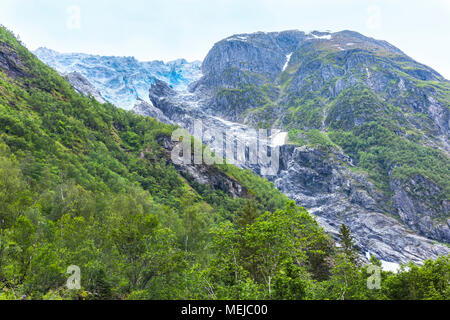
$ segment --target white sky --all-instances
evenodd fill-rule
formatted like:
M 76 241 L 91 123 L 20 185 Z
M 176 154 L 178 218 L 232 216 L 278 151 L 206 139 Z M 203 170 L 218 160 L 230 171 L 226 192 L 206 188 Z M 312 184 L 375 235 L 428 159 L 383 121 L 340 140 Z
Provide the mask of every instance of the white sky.
M 52 0 L 0 0 L 0 23 L 14 31 L 31 50 L 43 46 L 63 52 L 81 52 L 105 55 L 134 56 L 140 60 L 162 60 L 166 61 L 182 58 L 189 60 L 202 60 L 215 42 L 236 33 L 298 29 L 303 31 L 320 30 L 340 31 L 345 29 L 357 31 L 365 35 L 388 41 L 416 60 L 430 66 L 450 80 L 450 0 L 252 0 Z

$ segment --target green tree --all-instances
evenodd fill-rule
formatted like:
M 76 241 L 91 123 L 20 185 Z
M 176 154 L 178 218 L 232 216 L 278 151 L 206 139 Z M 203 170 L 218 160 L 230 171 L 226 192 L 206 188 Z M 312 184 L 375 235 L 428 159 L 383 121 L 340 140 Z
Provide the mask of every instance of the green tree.
M 349 228 L 344 224 L 342 224 L 340 228 L 339 233 L 341 249 L 343 253 L 346 258 L 350 263 L 355 264 L 358 262 L 358 253 L 356 249 L 355 248 L 353 237 Z

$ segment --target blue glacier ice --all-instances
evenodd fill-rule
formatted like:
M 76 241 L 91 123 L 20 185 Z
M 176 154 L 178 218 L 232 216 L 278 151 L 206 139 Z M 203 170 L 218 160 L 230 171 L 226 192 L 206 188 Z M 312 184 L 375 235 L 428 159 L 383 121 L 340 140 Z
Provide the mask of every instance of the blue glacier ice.
M 34 53 L 39 59 L 57 71 L 62 74 L 68 74 L 74 72 L 78 72 L 99 90 L 103 98 L 107 101 L 121 108 L 129 110 L 133 108 L 139 98 L 149 103 L 149 90 L 155 78 L 167 83 L 175 89 L 181 91 L 186 90 L 188 85 L 201 78 L 201 62 L 197 61 L 191 62 L 181 59 L 165 63 L 161 61 L 140 62 L 133 57 L 122 57 L 93 55 L 80 53 L 62 53 L 46 48 L 39 48 Z

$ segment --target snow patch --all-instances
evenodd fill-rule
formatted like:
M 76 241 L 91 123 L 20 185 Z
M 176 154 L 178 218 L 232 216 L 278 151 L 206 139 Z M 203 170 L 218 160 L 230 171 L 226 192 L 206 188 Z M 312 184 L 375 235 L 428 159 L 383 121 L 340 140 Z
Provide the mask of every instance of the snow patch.
M 216 116 L 211 116 L 211 118 L 219 122 L 216 127 L 229 130 L 228 134 L 234 135 L 240 137 L 243 141 L 247 138 L 253 138 L 256 142 L 257 137 L 253 135 L 257 133 L 256 128 L 252 134 L 253 129 L 245 125 L 229 121 Z M 287 141 L 288 132 L 283 132 L 277 129 L 271 129 L 271 136 L 267 140 L 267 144 L 272 147 L 276 147 L 285 145 Z M 263 140 L 266 141 L 266 139 Z
M 400 264 L 392 262 L 384 261 L 385 260 L 380 260 L 382 269 L 385 271 L 389 271 L 395 273 L 397 273 L 400 269 L 401 268 Z M 368 252 L 366 253 L 366 257 L 369 261 L 371 257 L 371 256 L 370 252 Z
M 238 123 L 236 123 L 223 119 L 216 116 L 212 116 L 212 118 L 217 120 L 221 122 L 227 126 L 230 127 L 237 127 L 244 128 L 246 127 Z
M 331 40 L 332 39 L 332 35 L 331 34 L 319 36 L 313 33 L 309 33 L 308 35 L 314 37 L 312 38 L 316 39 Z
M 288 134 L 287 132 L 279 132 L 271 136 L 270 141 L 271 139 L 271 146 L 274 147 L 281 146 L 285 145 L 287 140 Z
M 291 54 L 286 55 L 286 62 L 284 66 L 283 67 L 282 71 L 285 71 L 288 66 L 289 63 L 291 59 L 291 57 L 293 53 L 289 53 Z
M 397 263 L 389 262 L 381 260 L 380 260 L 382 265 L 382 269 L 385 271 L 390 271 L 396 273 L 400 270 L 400 265 Z
M 371 74 L 367 66 L 366 69 L 367 77 L 370 78 L 371 76 Z
M 227 39 L 227 41 L 243 41 L 243 42 L 247 41 L 247 37 L 243 36 L 234 36 L 232 37 Z

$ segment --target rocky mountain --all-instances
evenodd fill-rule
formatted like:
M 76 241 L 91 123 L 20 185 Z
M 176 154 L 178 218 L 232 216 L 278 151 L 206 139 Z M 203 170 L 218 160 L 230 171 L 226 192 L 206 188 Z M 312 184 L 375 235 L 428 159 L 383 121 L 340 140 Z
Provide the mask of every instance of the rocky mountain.
M 190 87 L 193 92 L 203 96 L 209 112 L 220 115 L 226 119 L 260 127 L 277 127 L 290 132 L 291 141 L 300 145 L 310 144 L 340 150 L 351 158 L 355 166 L 366 171 L 384 198 L 374 202 L 380 210 L 398 217 L 408 226 L 421 234 L 433 239 L 446 242 L 450 242 L 449 193 L 450 164 L 448 160 L 449 146 L 450 83 L 435 71 L 415 61 L 387 42 L 371 39 L 355 32 L 345 31 L 335 33 L 287 31 L 278 33 L 259 33 L 233 36 L 217 43 L 209 53 L 202 66 L 203 77 Z M 323 158 L 328 157 L 329 152 L 325 152 Z
M 350 228 L 355 236 L 356 244 L 363 254 L 371 254 L 382 260 L 387 267 L 390 262 L 399 263 L 409 261 L 420 262 L 427 257 L 436 257 L 449 252 L 448 246 L 437 244 L 431 240 L 419 235 L 384 209 L 383 204 L 388 201 L 382 192 L 375 186 L 366 173 L 355 166 L 355 160 L 337 148 L 326 149 L 318 146 L 287 144 L 282 143 L 271 143 L 279 148 L 280 160 L 279 169 L 275 175 L 266 175 L 262 174 L 260 165 L 252 165 L 248 163 L 248 158 L 235 164 L 243 168 L 250 169 L 272 181 L 277 188 L 299 204 L 309 209 L 326 231 L 337 238 L 340 226 L 343 222 Z M 176 92 L 163 82 L 157 81 L 150 90 L 151 109 L 160 109 L 165 117 L 189 130 L 194 135 L 194 122 L 200 119 L 205 130 L 214 130 L 218 133 L 231 133 L 231 137 L 226 141 L 227 145 L 232 138 L 246 143 L 247 148 L 258 141 L 252 133 L 252 127 L 244 124 L 227 121 L 208 112 L 203 100 L 194 94 Z M 197 135 L 204 143 L 213 147 L 217 154 L 224 155 L 224 150 L 217 147 L 209 135 Z M 273 142 L 284 132 L 273 128 L 274 133 L 271 137 Z M 140 106 L 133 109 L 134 112 L 146 115 Z M 160 120 L 165 121 L 159 116 Z
M 435 71 L 416 62 L 388 43 L 365 37 L 355 32 L 345 31 L 331 34 L 318 32 L 307 34 L 297 31 L 275 33 L 261 33 L 233 36 L 217 43 L 208 54 L 202 66 L 203 78 L 192 86 L 194 91 L 202 91 L 213 97 L 211 108 L 229 118 L 256 125 L 275 125 L 286 127 L 309 129 L 343 128 L 347 130 L 373 120 L 380 120 L 381 116 L 395 116 L 394 121 L 398 124 L 414 129 L 427 129 L 437 136 L 448 136 L 448 108 L 444 108 L 448 97 L 449 83 Z M 338 102 L 347 102 L 348 95 L 354 96 L 353 88 L 365 95 L 361 98 L 373 100 L 367 102 L 379 108 L 370 110 L 358 109 L 343 106 Z M 401 110 L 388 110 L 387 105 L 383 108 L 379 104 L 398 106 Z M 447 140 L 441 140 L 437 145 L 444 144 L 448 151 Z M 347 111 L 348 116 L 343 120 L 338 116 Z M 428 116 L 417 119 L 417 112 Z M 322 112 L 326 104 L 330 106 L 326 112 Z M 366 95 L 364 89 L 371 93 Z M 281 107 L 284 112 L 278 112 Z
M 201 62 L 197 61 L 190 63 L 183 59 L 173 61 L 165 63 L 160 61 L 141 62 L 132 57 L 109 57 L 94 55 L 73 53 L 67 54 L 61 53 L 45 48 L 39 48 L 34 53 L 40 60 L 64 75 L 76 72 L 96 87 L 104 100 L 124 109 L 131 109 L 136 103 L 138 99 L 148 102 L 148 92 L 155 78 L 160 79 L 168 83 L 175 88 L 180 89 L 185 89 L 188 84 L 200 78 L 201 74 L 200 68 Z
M 247 145 L 254 143 L 253 128 L 268 128 L 275 134 L 270 138 L 283 137 L 280 143 L 272 143 L 280 151 L 280 165 L 276 174 L 265 175 L 259 166 L 248 165 L 245 161 L 237 165 L 251 169 L 272 181 L 277 188 L 313 213 L 328 232 L 336 235 L 342 222 L 349 226 L 362 253 L 370 253 L 387 262 L 420 261 L 450 252 L 448 246 L 437 242 L 450 243 L 449 194 L 450 169 L 448 136 L 449 128 L 450 83 L 435 71 L 415 61 L 387 42 L 373 39 L 352 31 L 332 32 L 316 32 L 287 31 L 281 32 L 234 35 L 215 44 L 200 67 L 202 76 L 189 84 L 188 90 L 174 86 L 164 78 L 152 80 L 148 96 L 133 109 L 137 113 L 154 117 L 164 122 L 175 123 L 192 131 L 194 120 L 201 120 L 206 128 L 228 130 Z M 213 139 L 200 137 L 204 143 L 212 145 Z
M 448 155 L 450 83 L 435 71 L 411 59 L 398 49 L 384 41 L 375 40 L 354 32 L 346 31 L 335 33 L 287 31 L 278 33 L 258 33 L 247 35 L 236 35 L 218 42 L 208 54 L 202 66 L 203 77 L 191 86 L 192 91 L 204 96 L 205 104 L 211 113 L 218 114 L 226 119 L 260 127 L 276 127 L 288 130 L 292 141 L 301 145 L 309 143 L 313 136 L 320 136 L 323 144 L 340 148 L 352 158 L 357 166 L 367 171 L 387 197 L 385 210 L 400 218 L 403 222 L 423 235 L 442 241 L 450 241 L 448 194 L 449 168 Z M 428 191 L 417 190 L 419 185 Z
M 106 102 L 99 90 L 93 85 L 84 77 L 79 73 L 75 71 L 76 72 L 71 72 L 64 76 L 66 77 L 66 78 L 72 85 L 78 93 L 83 94 L 87 96 L 91 96 L 95 98 L 98 102 L 102 103 Z

